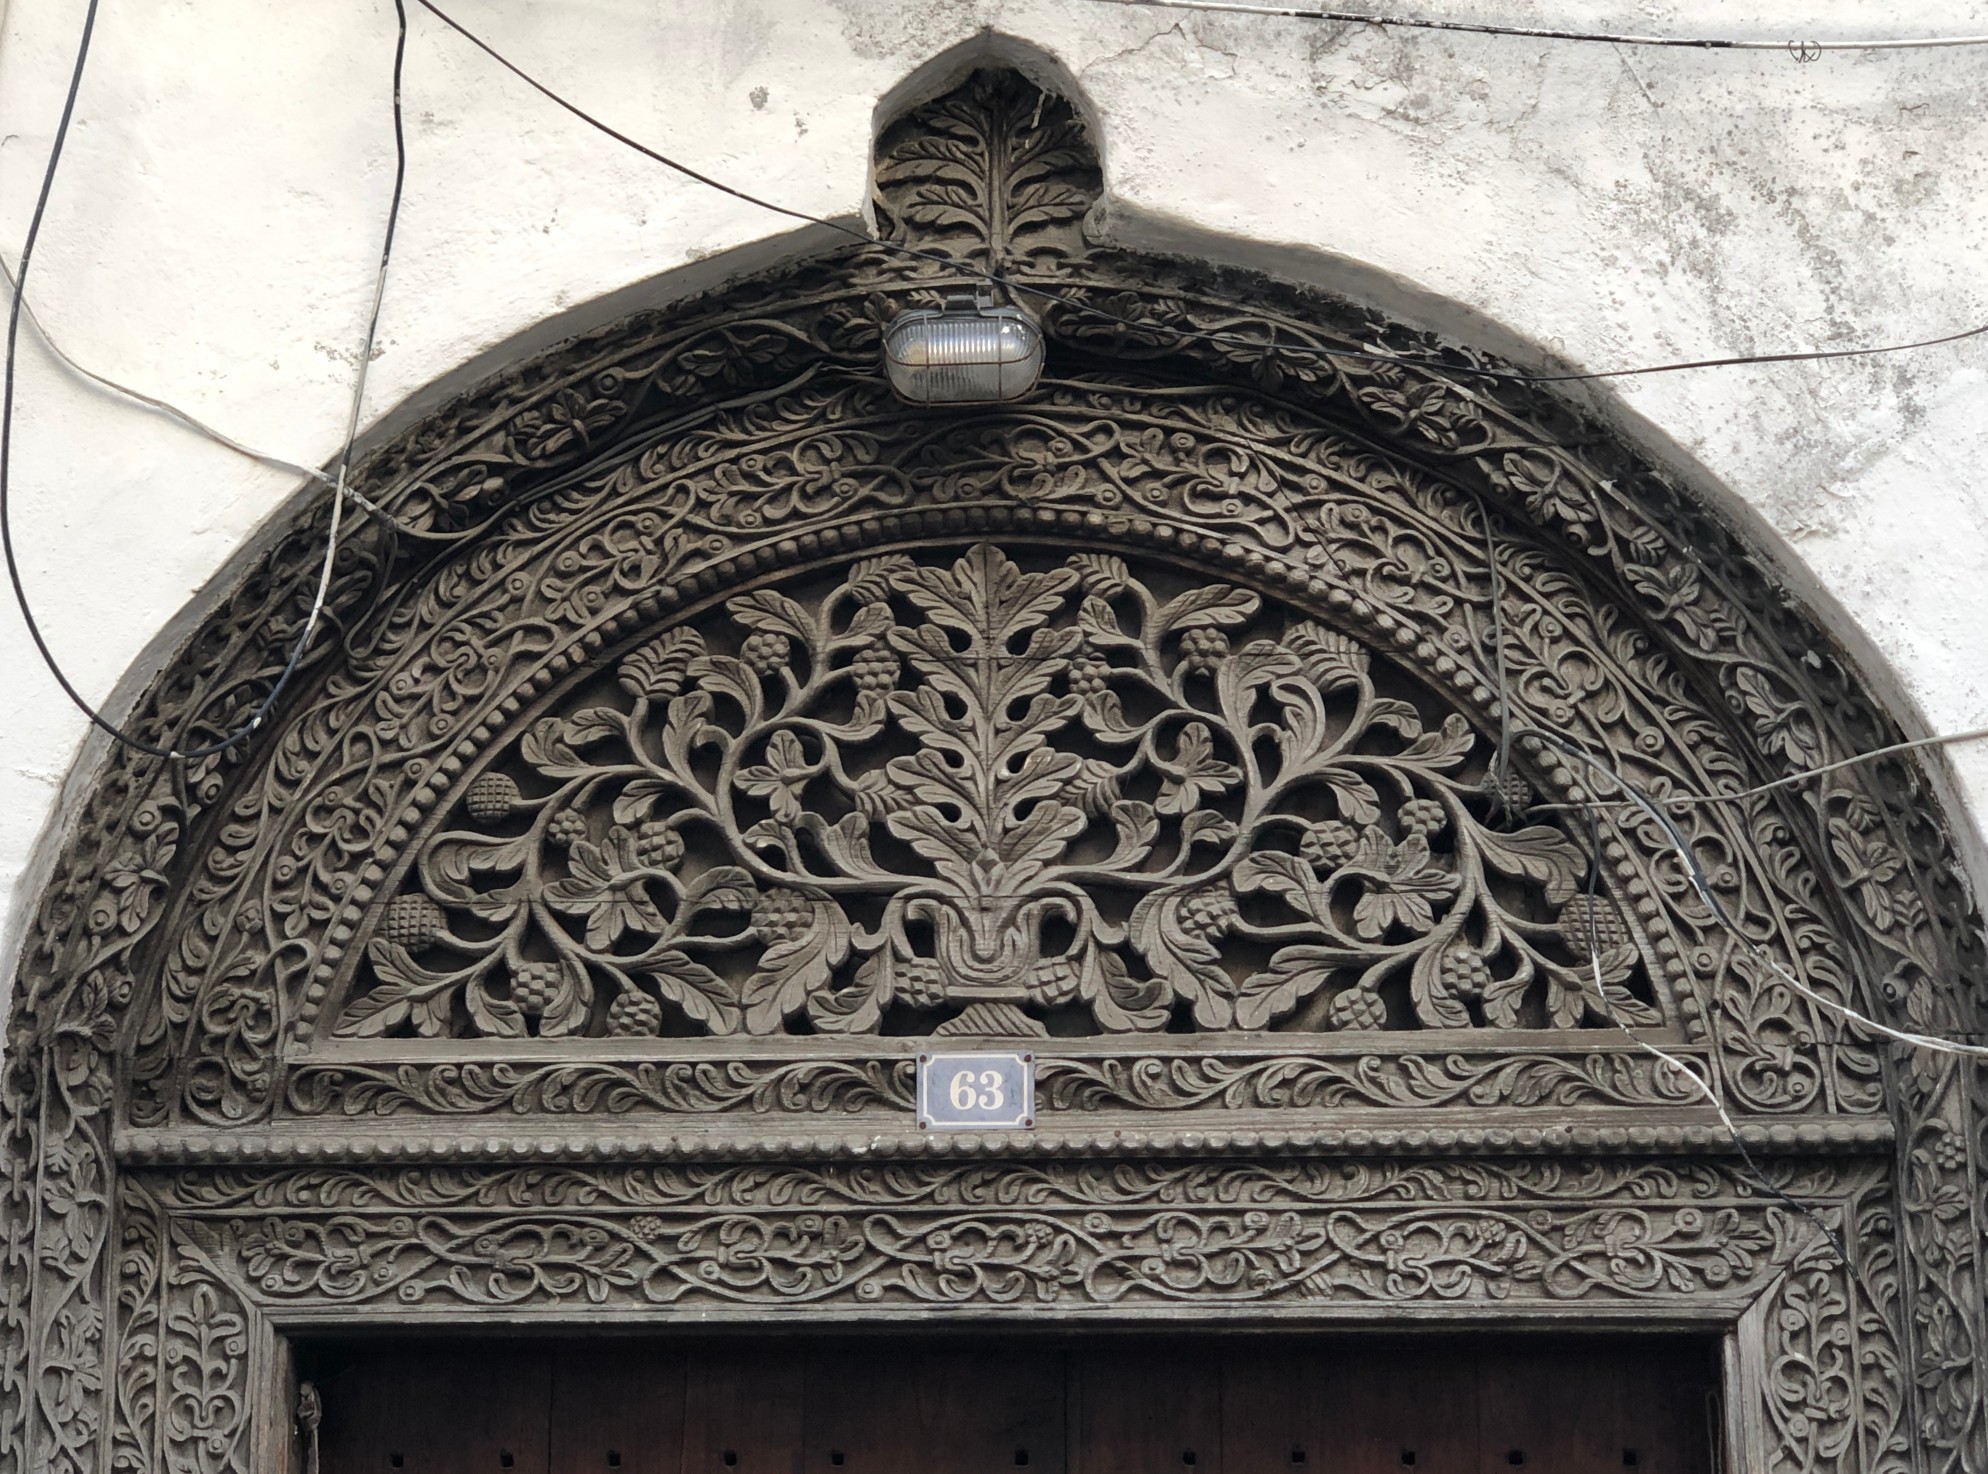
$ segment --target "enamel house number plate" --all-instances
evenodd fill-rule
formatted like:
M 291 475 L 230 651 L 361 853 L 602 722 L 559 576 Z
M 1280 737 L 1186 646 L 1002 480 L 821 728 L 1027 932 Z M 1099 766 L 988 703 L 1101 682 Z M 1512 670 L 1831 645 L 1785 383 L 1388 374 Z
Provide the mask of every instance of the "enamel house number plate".
M 930 1130 L 1025 1129 L 1034 1125 L 1034 1056 L 1025 1052 L 963 1052 L 955 1053 L 922 1053 L 918 1056 L 917 1111 L 919 1128 Z

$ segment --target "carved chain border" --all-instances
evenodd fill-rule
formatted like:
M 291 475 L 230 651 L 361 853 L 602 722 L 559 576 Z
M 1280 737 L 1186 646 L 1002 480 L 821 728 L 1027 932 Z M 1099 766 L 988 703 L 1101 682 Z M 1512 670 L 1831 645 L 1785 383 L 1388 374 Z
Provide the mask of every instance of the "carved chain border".
M 921 1316 L 1085 1320 L 1118 1326 L 1231 1318 L 1240 1309 L 1322 1329 L 1433 1305 L 1511 1322 L 1611 1304 L 1688 1322 L 1752 1325 L 1758 1371 L 1735 1421 L 1761 1469 L 1890 1471 L 1909 1467 L 1902 1368 L 1886 1302 L 1897 1290 L 1881 1250 L 1890 1237 L 1880 1173 L 1848 1165 L 1777 1173 L 1801 1197 L 1827 1203 L 1856 1244 L 1880 1246 L 1849 1278 L 1812 1225 L 1712 1165 L 1488 1162 L 1480 1164 L 1129 1164 L 875 1168 L 351 1169 L 134 1174 L 121 1187 L 110 1449 L 113 1470 L 252 1469 L 284 1421 L 275 1366 L 279 1328 L 458 1323 L 486 1309 L 541 1326 L 630 1317 L 660 1330 L 684 1321 L 771 1321 L 805 1305 L 828 1319 L 860 1319 L 916 1307 Z

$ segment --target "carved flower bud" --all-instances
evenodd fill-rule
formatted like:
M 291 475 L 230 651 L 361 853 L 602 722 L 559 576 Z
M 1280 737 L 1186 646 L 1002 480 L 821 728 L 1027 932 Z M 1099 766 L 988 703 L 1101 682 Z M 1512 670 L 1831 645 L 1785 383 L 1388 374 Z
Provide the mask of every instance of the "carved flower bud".
M 562 809 L 548 822 L 547 837 L 550 842 L 561 847 L 568 847 L 586 838 L 590 832 L 585 816 L 575 809 Z
M 1216 628 L 1198 627 L 1185 631 L 1181 636 L 1181 648 L 1183 663 L 1189 671 L 1213 672 L 1229 653 L 1230 643 L 1226 634 Z
M 1508 766 L 1501 778 L 1496 773 L 1488 774 L 1485 781 L 1487 789 L 1504 814 L 1519 815 L 1534 802 L 1534 793 L 1527 781 Z
M 900 662 L 892 652 L 880 645 L 871 645 L 859 653 L 852 662 L 851 670 L 856 687 L 859 691 L 884 693 L 895 689 L 900 675 Z
M 1447 814 L 1441 803 L 1435 800 L 1417 798 L 1404 803 L 1398 812 L 1399 821 L 1405 833 L 1431 836 L 1441 831 L 1447 823 Z
M 1587 895 L 1578 895 L 1568 902 L 1558 917 L 1557 928 L 1563 943 L 1578 957 L 1603 954 L 1631 944 L 1631 936 L 1624 917 L 1613 901 L 1598 896 L 1591 904 Z
M 556 963 L 521 963 L 512 970 L 511 1001 L 525 1014 L 535 1016 L 543 1013 L 555 1000 L 560 990 L 561 982 L 560 971 Z
M 1329 1021 L 1334 1028 L 1344 1030 L 1375 1030 L 1383 1027 L 1386 1019 L 1385 1005 L 1375 993 L 1356 987 L 1341 991 L 1333 998 L 1329 1011 Z
M 619 683 L 630 695 L 656 700 L 666 700 L 679 694 L 687 683 L 689 665 L 703 650 L 701 638 L 690 630 L 673 630 L 643 645 L 622 660 L 618 674 Z
M 657 1215 L 643 1214 L 629 1220 L 629 1228 L 638 1237 L 646 1241 L 654 1241 L 662 1238 L 667 1231 L 667 1226 L 664 1220 Z
M 384 934 L 387 941 L 416 952 L 424 950 L 438 941 L 446 921 L 439 907 L 425 895 L 411 894 L 397 897 L 388 906 L 384 920 Z
M 763 676 L 770 676 L 785 666 L 790 659 L 792 644 L 788 636 L 774 631 L 760 630 L 749 635 L 742 644 L 739 657 L 753 670 Z
M 1069 688 L 1072 694 L 1082 697 L 1089 697 L 1101 694 L 1107 689 L 1110 667 L 1105 658 L 1085 647 L 1072 658 L 1069 668 Z
M 660 1033 L 662 1018 L 661 1005 L 647 993 L 631 990 L 620 993 L 609 1006 L 607 1017 L 608 1032 L 612 1035 L 622 1037 L 653 1037 Z
M 1473 947 L 1459 944 L 1445 948 L 1439 959 L 1440 982 L 1455 996 L 1466 999 L 1477 999 L 1482 997 L 1491 980 L 1488 967 L 1482 955 Z
M 1323 870 L 1334 869 L 1348 862 L 1356 851 L 1359 835 L 1350 825 L 1338 819 L 1310 825 L 1300 843 L 1300 856 L 1316 868 Z
M 1941 1168 L 1948 1171 L 1958 1171 L 1966 1166 L 1968 1156 L 1965 1141 L 1951 1130 L 1942 1128 L 1932 1144 L 1931 1150 L 1935 1163 Z
M 1178 914 L 1181 925 L 1190 933 L 1210 938 L 1221 936 L 1241 920 L 1235 897 L 1225 888 L 1212 888 L 1190 895 L 1182 901 Z
M 666 821 L 652 820 L 641 824 L 636 834 L 635 855 L 638 863 L 645 867 L 660 869 L 671 869 L 683 858 L 684 844 L 680 833 Z
M 483 823 L 493 823 L 508 817 L 521 801 L 522 796 L 516 783 L 510 776 L 500 773 L 484 773 L 468 787 L 464 803 L 472 818 Z
M 806 934 L 813 922 L 814 908 L 809 898 L 798 891 L 782 888 L 759 893 L 755 899 L 752 910 L 752 923 L 762 939 L 770 946 L 777 946 L 797 939 Z

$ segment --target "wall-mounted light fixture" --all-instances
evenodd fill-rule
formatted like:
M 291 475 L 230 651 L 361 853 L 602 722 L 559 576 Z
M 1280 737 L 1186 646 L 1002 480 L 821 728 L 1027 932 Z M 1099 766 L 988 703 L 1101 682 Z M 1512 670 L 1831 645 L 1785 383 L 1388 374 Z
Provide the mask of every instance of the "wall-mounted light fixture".
M 893 389 L 903 400 L 922 405 L 1004 402 L 1022 397 L 1035 386 L 1043 367 L 1043 336 L 1037 322 L 1019 307 L 999 307 L 967 295 L 949 297 L 941 309 L 913 309 L 900 314 L 885 330 L 883 342 L 886 373 Z

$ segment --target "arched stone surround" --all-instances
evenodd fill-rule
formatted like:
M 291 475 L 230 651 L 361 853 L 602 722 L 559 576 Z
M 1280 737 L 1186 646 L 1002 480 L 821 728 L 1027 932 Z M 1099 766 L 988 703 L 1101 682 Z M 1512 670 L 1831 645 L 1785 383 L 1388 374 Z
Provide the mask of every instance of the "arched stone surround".
M 1435 867 L 1463 877 L 1466 826 L 1509 914 L 1545 932 L 1580 902 L 1586 825 L 1562 810 L 1525 820 L 1478 788 L 1500 741 L 1500 684 L 1518 725 L 1555 729 L 1661 792 L 1745 787 L 1892 740 L 1889 721 L 1742 546 L 1683 495 L 1536 389 L 1249 345 L 1375 346 L 1465 367 L 1469 353 L 1262 281 L 1091 247 L 1081 229 L 1097 176 L 1067 105 L 992 73 L 896 123 L 879 141 L 879 214 L 889 238 L 1051 286 L 1049 380 L 1023 405 L 958 413 L 906 410 L 875 377 L 877 326 L 951 276 L 943 265 L 863 247 L 640 318 L 545 354 L 429 417 L 367 460 L 359 484 L 402 525 L 363 522 L 340 560 L 335 628 L 270 734 L 183 772 L 118 755 L 89 795 L 24 955 L 7 1069 L 7 1354 L 0 1459 L 14 1469 L 264 1468 L 283 1436 L 283 1334 L 312 1326 L 719 1318 L 953 1316 L 1728 1328 L 1732 1441 L 1761 1468 L 1980 1468 L 1980 1072 L 1863 1046 L 1728 943 L 1647 826 L 1619 817 L 1597 875 L 1621 1010 L 1715 1085 L 1771 1182 L 1827 1220 L 1851 1252 L 1847 1270 L 1807 1216 L 1762 1191 L 1697 1093 L 1578 998 L 1557 1018 L 1543 977 L 1522 1015 L 1487 1013 L 1484 984 L 1389 976 L 1383 1009 L 1334 1008 L 1343 978 L 1280 1007 L 1238 1008 L 1259 970 L 1208 965 L 1240 933 L 1202 916 L 1105 948 L 1159 1000 L 1053 1019 L 1036 1132 L 960 1140 L 911 1130 L 909 1038 L 806 998 L 857 986 L 841 956 L 778 1007 L 743 996 L 834 928 L 738 904 L 757 961 L 685 986 L 740 996 L 699 1012 L 650 976 L 647 1006 L 612 1015 L 611 937 L 582 968 L 593 1002 L 516 1004 L 516 969 L 482 1017 L 467 1003 L 369 1028 L 365 999 L 410 977 L 424 858 L 451 832 L 532 844 L 536 897 L 581 871 L 526 815 L 599 739 L 726 673 L 714 663 L 647 691 L 678 630 L 727 660 L 742 600 L 1013 564 L 1066 601 L 1037 626 L 1082 629 L 1082 598 L 1232 589 L 1231 645 L 1155 640 L 1189 707 L 1253 658 L 1259 714 L 1275 680 L 1390 712 L 1382 756 L 1453 727 L 1458 747 Z M 1812 986 L 1926 1030 L 1978 1029 L 1979 927 L 1918 770 L 1894 760 L 1680 818 L 1742 927 Z M 274 675 L 309 584 L 325 515 L 319 506 L 195 636 L 141 705 L 140 731 L 187 744 L 229 729 Z M 1508 802 L 1578 803 L 1587 777 L 1520 736 Z M 1416 822 L 1335 794 L 1330 815 L 1403 867 Z M 583 840 L 604 856 L 645 817 L 606 801 Z M 896 588 L 895 689 L 915 664 L 910 586 Z M 1259 926 L 1286 890 L 1231 885 Z M 1315 835 L 1317 878 L 1356 863 Z M 1182 715 L 1154 755 L 1182 767 Z M 1098 721 L 1071 709 L 1044 750 Z M 1581 927 L 1540 953 L 1579 963 Z M 1369 942 L 1435 934 L 1407 916 Z

